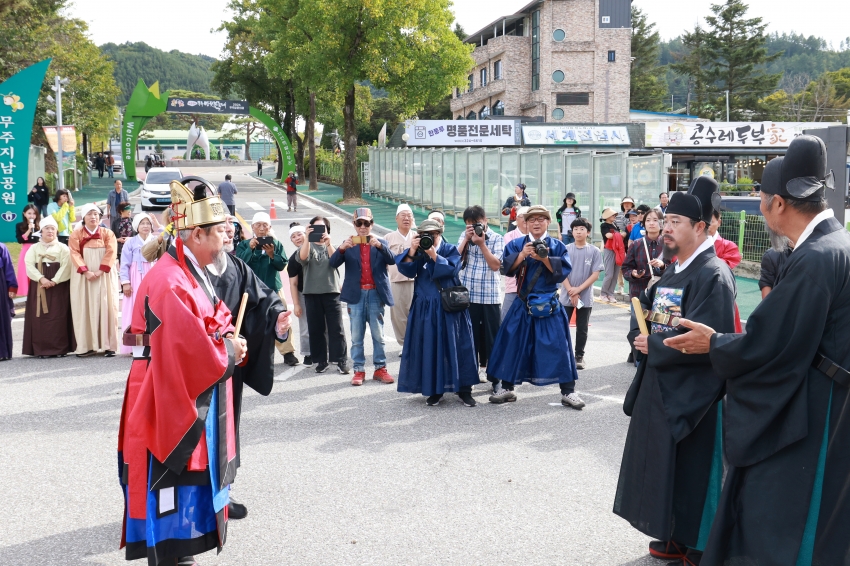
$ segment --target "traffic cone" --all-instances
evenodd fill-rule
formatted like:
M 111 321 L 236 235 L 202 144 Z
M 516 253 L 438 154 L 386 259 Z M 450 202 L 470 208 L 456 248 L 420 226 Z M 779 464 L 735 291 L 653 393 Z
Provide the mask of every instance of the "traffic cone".
M 275 204 L 273 198 L 271 201 L 269 214 L 271 219 L 278 219 Z
M 572 313 L 570 320 L 570 324 L 569 322 L 571 328 L 575 328 L 576 326 L 576 314 L 578 309 L 577 308 L 573 308 Z

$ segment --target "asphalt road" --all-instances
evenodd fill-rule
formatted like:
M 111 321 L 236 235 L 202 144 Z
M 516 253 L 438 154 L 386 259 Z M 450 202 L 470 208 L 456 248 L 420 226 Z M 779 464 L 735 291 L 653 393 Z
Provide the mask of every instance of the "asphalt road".
M 477 408 L 466 408 L 449 394 L 439 407 L 426 407 L 423 396 L 399 394 L 394 387 L 369 380 L 363 387 L 350 387 L 349 377 L 335 373 L 317 374 L 309 367 L 288 368 L 277 353 L 275 387 L 269 398 L 247 391 L 243 412 L 242 464 L 233 494 L 249 506 L 248 518 L 230 523 L 228 542 L 221 556 L 211 552 L 198 558 L 203 565 L 472 564 L 661 565 L 646 554 L 648 540 L 611 512 L 628 420 L 620 407 L 634 370 L 626 363 L 628 310 L 597 303 L 592 314 L 585 369 L 576 388 L 588 404 L 582 412 L 560 406 L 557 387 L 518 386 L 516 403 L 499 406 L 487 404 L 487 385 L 476 387 Z M 129 357 L 106 358 L 42 360 L 18 357 L 0 366 L 0 457 L 4 463 L 4 506 L 8 514 L 0 533 L 0 565 L 124 565 L 119 545 L 123 503 L 117 479 L 116 436 Z M 281 191 L 232 171 L 239 190 L 238 211 L 249 220 L 256 208 L 267 209 L 273 197 L 279 205 L 286 200 Z M 302 196 L 298 214 L 279 210 L 273 227 L 284 237 L 293 218 L 304 223 L 321 209 Z M 386 328 L 389 372 L 397 375 L 400 351 L 389 324 Z M 331 235 L 335 242 L 354 232 L 350 222 L 333 214 Z M 20 352 L 23 324 L 21 316 L 13 324 L 16 351 Z M 192 171 L 222 181 L 224 169 Z M 367 377 L 371 375 L 371 342 L 367 339 Z M 283 237 L 289 254 L 294 247 Z

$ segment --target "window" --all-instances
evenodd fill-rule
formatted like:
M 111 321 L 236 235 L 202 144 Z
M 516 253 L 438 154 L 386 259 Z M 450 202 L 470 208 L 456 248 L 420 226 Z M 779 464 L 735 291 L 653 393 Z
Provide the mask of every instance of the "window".
M 488 106 L 484 106 L 481 110 L 478 115 L 479 119 L 485 119 L 489 117 L 490 115 L 490 110 Z
M 615 51 L 611 50 L 613 51 L 608 51 L 608 62 L 612 62 L 612 63 L 616 61 L 616 51 Z
M 487 82 L 487 68 L 484 68 L 480 70 L 480 86 L 482 87 L 486 86 Z
M 455 91 L 456 98 L 460 98 L 461 96 L 461 92 L 459 88 L 456 88 Z
M 557 42 L 561 42 L 564 41 L 566 34 L 564 30 L 562 29 L 555 29 L 553 32 L 553 40 Z
M 563 82 L 565 78 L 565 76 L 564 72 L 560 70 L 557 70 L 552 73 L 552 78 L 554 82 L 559 83 Z
M 531 78 L 532 82 L 531 89 L 535 91 L 539 90 L 540 55 L 540 14 L 539 10 L 535 10 L 532 14 L 531 21 L 532 55 L 532 61 L 531 70 L 532 74 Z
M 474 76 L 475 75 L 471 74 L 468 77 L 468 92 L 473 92 L 474 88 Z
M 475 112 L 473 111 L 471 111 L 467 114 L 466 119 L 469 120 L 476 120 L 477 118 L 477 116 Z
M 602 15 L 601 20 L 603 24 L 610 24 L 611 20 L 610 16 L 603 16 Z
M 589 93 L 561 93 L 556 95 L 556 104 L 560 106 L 567 105 L 589 105 Z
M 563 109 L 559 108 L 555 108 L 552 113 L 552 115 L 553 119 L 557 120 L 561 120 L 563 119 L 565 114 Z
M 492 114 L 495 116 L 504 116 L 505 111 L 505 107 L 503 102 L 500 100 L 493 105 L 493 109 Z
M 458 115 L 456 119 L 458 120 L 462 120 L 464 119 L 463 115 Z
M 493 78 L 495 80 L 500 80 L 503 78 L 502 73 L 502 64 L 501 60 L 499 60 L 494 62 L 494 64 L 493 71 L 494 69 Z

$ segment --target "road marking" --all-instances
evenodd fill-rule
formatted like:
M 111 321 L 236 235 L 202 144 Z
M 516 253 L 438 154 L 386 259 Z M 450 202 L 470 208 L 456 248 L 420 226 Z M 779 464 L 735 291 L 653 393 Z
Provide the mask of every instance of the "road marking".
M 299 365 L 301 366 L 293 366 L 289 367 L 285 370 L 279 374 L 274 377 L 274 381 L 285 381 L 301 371 L 305 369 L 310 366 Z
M 598 395 L 582 391 L 581 394 L 582 395 L 593 397 L 607 401 L 621 404 L 624 402 L 624 398 L 610 396 Z
M 266 210 L 256 202 L 246 202 L 245 204 L 252 209 L 256 211 L 261 211 Z

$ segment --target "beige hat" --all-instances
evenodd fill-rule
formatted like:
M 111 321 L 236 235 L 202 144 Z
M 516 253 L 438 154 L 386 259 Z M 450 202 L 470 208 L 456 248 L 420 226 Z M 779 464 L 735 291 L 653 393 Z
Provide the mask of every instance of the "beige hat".
M 609 207 L 606 207 L 602 212 L 601 218 L 604 220 L 612 216 L 616 216 L 617 212 L 613 209 Z
M 530 207 L 526 206 L 522 206 L 517 209 L 516 214 L 517 217 L 526 215 Z
M 444 226 L 437 221 L 429 218 L 425 220 L 418 226 L 417 231 L 418 233 L 435 232 L 442 234 L 444 230 Z
M 544 206 L 540 205 L 531 205 L 525 212 L 525 218 L 528 218 L 532 216 L 545 216 L 551 222 L 551 214 L 549 210 Z

